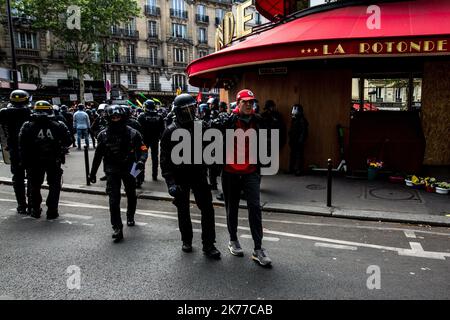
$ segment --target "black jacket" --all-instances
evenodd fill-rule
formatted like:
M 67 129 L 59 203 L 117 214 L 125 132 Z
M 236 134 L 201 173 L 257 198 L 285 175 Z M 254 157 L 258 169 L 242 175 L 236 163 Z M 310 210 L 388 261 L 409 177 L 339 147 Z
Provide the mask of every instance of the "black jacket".
M 164 121 L 163 117 L 156 111 L 149 111 L 140 114 L 137 120 L 140 124 L 142 128 L 142 133 L 144 138 L 144 142 L 147 146 L 154 142 L 159 141 L 163 132 L 165 128 Z
M 148 156 L 147 148 L 143 143 L 141 134 L 136 130 L 126 125 L 123 124 L 117 127 L 113 127 L 109 126 L 100 132 L 97 138 L 98 142 L 92 165 L 91 175 L 95 176 L 102 160 L 103 159 L 105 173 L 131 172 L 130 171 L 134 162 L 140 161 L 145 163 Z
M 25 122 L 20 131 L 19 136 L 20 157 L 22 164 L 26 167 L 34 167 L 57 163 L 64 163 L 64 157 L 67 149 L 73 142 L 72 136 L 67 127 L 63 122 L 51 118 L 43 117 L 32 117 L 30 121 Z

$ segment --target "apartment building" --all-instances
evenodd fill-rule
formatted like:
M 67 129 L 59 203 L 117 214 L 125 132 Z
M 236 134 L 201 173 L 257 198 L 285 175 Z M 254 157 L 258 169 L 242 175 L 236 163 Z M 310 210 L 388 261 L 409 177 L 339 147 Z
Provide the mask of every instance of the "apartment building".
M 105 39 L 99 39 L 98 45 L 92 49 L 92 59 L 100 64 L 102 72 L 94 77 L 85 76 L 86 84 L 86 93 L 91 93 L 95 101 L 99 102 L 105 98 L 104 85 L 105 79 L 110 79 L 112 86 L 112 99 L 121 100 L 131 98 L 140 93 L 168 101 L 172 100 L 177 91 L 196 93 L 200 90 L 188 84 L 185 68 L 191 61 L 214 52 L 214 40 L 217 27 L 221 22 L 226 12 L 232 11 L 232 0 L 203 0 L 199 1 L 173 0 L 138 0 L 141 11 L 141 15 L 124 24 L 111 26 L 111 34 Z M 60 97 L 62 101 L 74 100 L 78 88 L 76 71 L 68 67 L 64 60 L 66 52 L 54 46 L 54 40 L 49 32 L 44 31 L 36 32 L 31 29 L 33 21 L 31 17 L 14 17 L 13 21 L 15 37 L 17 65 L 21 76 L 21 87 L 34 91 L 35 96 L 45 98 Z M 8 70 L 11 65 L 10 41 L 7 26 L 7 19 L 3 15 L 0 27 L 0 91 L 0 96 L 5 96 L 9 89 Z M 218 90 L 205 88 L 207 94 L 218 94 Z M 100 52 L 107 52 L 106 59 Z

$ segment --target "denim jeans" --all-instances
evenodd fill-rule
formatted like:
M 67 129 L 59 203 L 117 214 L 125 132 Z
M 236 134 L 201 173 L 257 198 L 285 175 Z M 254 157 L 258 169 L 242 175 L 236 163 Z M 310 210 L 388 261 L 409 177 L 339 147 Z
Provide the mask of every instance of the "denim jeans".
M 83 138 L 85 139 L 85 143 L 89 148 L 89 136 L 88 129 L 77 129 L 77 140 L 78 148 L 81 148 L 81 139 Z

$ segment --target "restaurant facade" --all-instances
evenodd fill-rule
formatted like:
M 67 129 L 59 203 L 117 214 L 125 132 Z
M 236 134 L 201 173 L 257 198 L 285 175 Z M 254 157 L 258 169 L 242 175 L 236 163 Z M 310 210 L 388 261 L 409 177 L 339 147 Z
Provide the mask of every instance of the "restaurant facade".
M 218 34 L 217 52 L 193 61 L 187 68 L 190 84 L 202 88 L 221 87 L 221 99 L 232 103 L 238 91 L 246 87 L 254 92 L 261 106 L 269 99 L 274 100 L 288 128 L 290 124 L 291 105 L 301 104 L 309 124 L 309 133 L 305 148 L 305 167 L 325 167 L 328 158 L 332 159 L 335 167 L 344 159 L 351 170 L 366 170 L 369 157 L 384 162 L 385 170 L 401 173 L 418 173 L 429 167 L 449 168 L 450 161 L 450 1 L 428 0 L 390 1 L 340 1 L 296 11 L 294 1 L 255 0 L 255 6 L 271 23 L 251 31 L 245 30 L 245 9 L 242 17 L 224 19 L 222 34 Z M 280 167 L 287 170 L 289 148 L 286 144 L 280 151 Z

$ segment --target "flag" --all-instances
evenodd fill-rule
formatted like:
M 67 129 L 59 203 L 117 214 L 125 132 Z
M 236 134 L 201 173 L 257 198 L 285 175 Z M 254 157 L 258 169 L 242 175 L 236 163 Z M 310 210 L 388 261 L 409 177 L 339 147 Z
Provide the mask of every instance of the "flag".
M 200 90 L 197 96 L 197 100 L 196 98 L 197 103 L 201 103 L 202 101 L 202 93 Z
M 138 94 L 146 100 L 148 100 L 148 98 L 142 93 L 140 93 Z
M 139 105 L 141 108 L 142 106 L 142 104 L 137 98 L 136 101 Z

